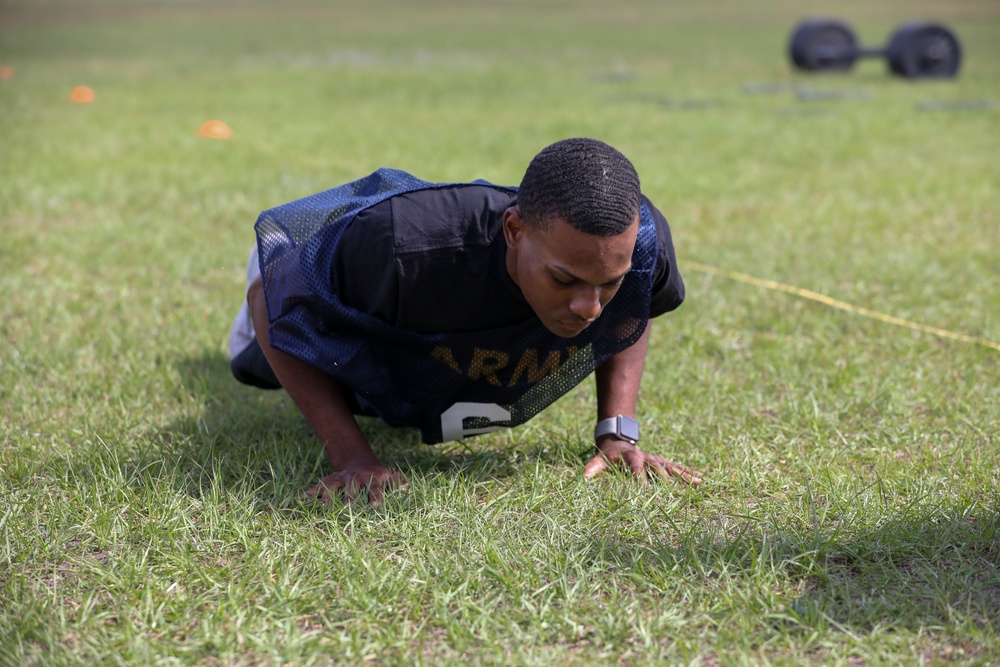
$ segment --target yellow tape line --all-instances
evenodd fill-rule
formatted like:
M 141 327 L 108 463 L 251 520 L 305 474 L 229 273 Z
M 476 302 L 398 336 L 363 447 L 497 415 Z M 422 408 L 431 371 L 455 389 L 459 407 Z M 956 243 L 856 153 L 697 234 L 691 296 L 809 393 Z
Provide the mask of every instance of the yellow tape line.
M 755 277 L 748 274 L 723 269 L 702 263 L 686 261 L 685 265 L 697 271 L 717 275 L 767 289 L 784 292 L 821 303 L 828 306 L 888 323 L 940 337 L 983 346 L 1000 351 L 1000 343 L 914 322 L 857 306 L 805 289 L 779 282 Z

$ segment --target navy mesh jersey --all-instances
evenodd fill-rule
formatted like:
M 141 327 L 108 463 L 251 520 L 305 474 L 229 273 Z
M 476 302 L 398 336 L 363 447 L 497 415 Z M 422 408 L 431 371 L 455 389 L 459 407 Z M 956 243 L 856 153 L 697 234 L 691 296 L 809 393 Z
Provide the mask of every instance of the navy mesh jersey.
M 455 185 L 428 183 L 399 170 L 381 169 L 367 177 L 263 212 L 255 223 L 262 279 L 270 322 L 269 339 L 271 346 L 323 371 L 354 392 L 362 409 L 393 426 L 418 427 L 426 444 L 450 440 L 522 424 L 585 379 L 602 362 L 637 342 L 647 324 L 657 245 L 656 225 L 644 200 L 641 209 L 639 231 L 631 270 L 597 321 L 574 338 L 562 338 L 548 331 L 537 318 L 477 332 L 428 334 L 393 327 L 381 319 L 343 303 L 331 288 L 330 263 L 338 238 L 358 212 L 398 194 Z M 475 182 L 515 194 L 517 189 Z

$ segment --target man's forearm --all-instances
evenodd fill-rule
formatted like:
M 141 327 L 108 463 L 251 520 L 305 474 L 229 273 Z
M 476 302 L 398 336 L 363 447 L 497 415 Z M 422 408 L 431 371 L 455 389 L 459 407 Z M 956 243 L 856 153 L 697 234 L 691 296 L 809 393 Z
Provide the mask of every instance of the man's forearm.
M 645 330 L 637 342 L 628 348 L 608 359 L 596 369 L 595 377 L 596 381 L 598 420 L 613 417 L 619 414 L 634 417 L 648 346 L 651 322 L 648 322 Z
M 596 370 L 598 412 L 599 420 L 621 415 L 634 417 L 649 338 L 649 324 L 636 344 L 609 359 Z M 625 466 L 636 477 L 644 480 L 649 473 L 661 478 L 675 477 L 692 484 L 699 484 L 701 480 L 697 471 L 642 450 L 635 443 L 611 433 L 600 438 L 596 444 L 600 452 L 591 458 L 584 468 L 584 477 L 590 479 L 612 466 Z
M 267 332 L 269 326 L 263 290 L 259 279 L 248 288 L 248 304 L 258 341 L 264 354 L 281 384 L 318 436 L 334 469 L 342 470 L 349 464 L 379 463 L 372 451 L 347 403 L 343 389 L 332 377 L 292 356 L 270 346 Z

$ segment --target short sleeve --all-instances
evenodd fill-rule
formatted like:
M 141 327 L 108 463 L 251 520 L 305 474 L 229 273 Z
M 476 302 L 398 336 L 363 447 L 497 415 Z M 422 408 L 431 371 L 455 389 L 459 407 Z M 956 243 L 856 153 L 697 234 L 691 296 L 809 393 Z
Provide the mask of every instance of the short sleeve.
M 685 297 L 685 286 L 681 275 L 678 269 L 672 237 L 667 220 L 663 215 L 649 200 L 644 198 L 652 216 L 656 227 L 658 247 L 657 261 L 655 266 L 651 291 L 650 317 L 656 317 L 674 310 L 680 306 Z

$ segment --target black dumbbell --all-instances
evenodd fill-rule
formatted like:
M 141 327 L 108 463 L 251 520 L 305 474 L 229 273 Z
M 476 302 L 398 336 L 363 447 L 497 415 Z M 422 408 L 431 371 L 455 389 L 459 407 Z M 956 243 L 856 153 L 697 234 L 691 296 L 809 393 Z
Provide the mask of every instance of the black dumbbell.
M 795 67 L 805 71 L 825 71 L 850 70 L 859 57 L 885 57 L 892 72 L 905 78 L 952 77 L 957 75 L 962 56 L 961 47 L 956 35 L 945 27 L 936 24 L 915 22 L 902 25 L 892 34 L 887 46 L 883 48 L 859 48 L 853 31 L 845 22 L 829 19 L 806 19 L 794 29 L 789 45 L 790 56 Z

